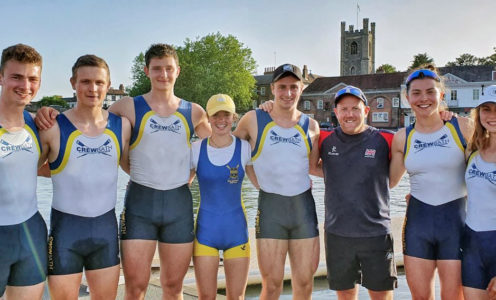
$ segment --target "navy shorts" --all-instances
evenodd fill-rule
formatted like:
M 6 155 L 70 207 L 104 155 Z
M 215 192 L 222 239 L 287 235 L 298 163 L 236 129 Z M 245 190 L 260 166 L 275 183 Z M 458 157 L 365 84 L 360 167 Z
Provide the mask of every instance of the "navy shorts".
M 484 231 L 478 232 L 474 231 L 467 226 L 465 226 L 462 242 L 462 280 L 463 286 L 479 289 L 486 289 L 491 279 L 496 276 L 496 230 L 492 231 Z
M 314 199 L 310 190 L 298 195 L 292 196 L 285 196 L 277 194 L 264 192 L 263 190 L 260 190 L 258 200 L 258 210 L 256 218 L 256 238 L 285 239 L 300 239 L 317 237 L 319 235 L 318 228 L 318 224 Z
M 118 231 L 117 222 L 114 209 L 113 209 L 102 215 L 95 217 L 84 217 L 61 212 L 52 208 L 51 215 L 51 226 L 48 242 L 48 275 L 63 275 L 81 273 L 83 269 L 90 270 L 96 270 L 114 266 L 120 264 L 118 241 Z
M 388 234 L 375 237 L 362 237 L 358 238 L 350 237 L 342 237 L 326 232 L 325 235 L 325 243 L 327 275 L 330 290 L 346 290 L 355 288 L 355 284 L 362 284 L 365 288 L 375 291 L 384 291 L 393 290 L 397 285 L 397 275 L 393 247 L 393 238 L 391 234 Z
M 186 243 L 193 242 L 194 237 L 193 205 L 191 192 L 186 184 L 180 187 L 170 190 L 158 190 L 135 183 L 131 181 L 128 187 L 125 199 L 125 206 L 120 218 L 120 232 L 121 240 L 139 239 L 142 240 L 157 240 L 164 243 Z
M 409 201 L 403 228 L 403 251 L 404 255 L 425 259 L 434 260 L 461 260 L 461 239 L 465 217 L 465 210 L 466 202 L 465 197 L 457 199 L 441 205 L 433 206 L 420 201 L 412 196 Z
M 0 297 L 4 294 L 7 285 L 12 286 L 28 286 L 38 284 L 45 281 L 47 269 L 47 229 L 46 224 L 39 212 L 36 212 L 33 216 L 23 223 L 12 225 L 0 226 Z

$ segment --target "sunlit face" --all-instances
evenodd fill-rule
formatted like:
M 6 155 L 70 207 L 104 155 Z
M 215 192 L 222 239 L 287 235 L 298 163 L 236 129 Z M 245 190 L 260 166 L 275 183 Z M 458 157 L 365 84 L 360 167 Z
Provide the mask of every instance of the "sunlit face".
M 232 113 L 225 111 L 219 111 L 213 115 L 208 117 L 212 130 L 212 134 L 215 135 L 221 135 L 230 134 L 232 126 L 234 120 L 234 116 Z
M 2 86 L 1 95 L 2 101 L 19 106 L 25 106 L 35 97 L 40 87 L 41 79 L 41 66 L 28 63 L 24 63 L 14 60 L 10 60 L 5 63 L 3 74 L 0 74 L 0 85 Z
M 408 92 L 407 97 L 412 109 L 415 113 L 417 118 L 430 115 L 439 113 L 439 107 L 441 102 L 444 95 L 440 89 L 438 83 L 434 79 L 428 78 L 414 79 L 410 84 L 410 88 Z
M 169 55 L 164 57 L 160 58 L 155 57 L 150 60 L 149 66 L 144 68 L 145 73 L 150 79 L 152 88 L 160 90 L 173 90 L 175 82 L 180 72 L 180 68 L 177 64 L 175 59 Z
M 287 76 L 271 84 L 271 89 L 275 99 L 274 98 L 275 105 L 278 105 L 283 108 L 287 109 L 292 108 L 296 108 L 299 99 L 301 95 L 303 89 L 303 85 L 301 81 L 296 78 L 292 76 Z
M 90 66 L 85 66 L 77 68 L 76 77 L 71 79 L 72 88 L 76 91 L 77 101 L 77 105 L 80 106 L 80 105 L 94 107 L 101 107 L 105 98 L 110 85 L 109 74 L 105 68 Z
M 480 106 L 479 115 L 481 124 L 488 132 L 492 133 L 496 133 L 496 103 L 485 103 Z
M 370 109 L 369 107 L 365 105 L 363 101 L 356 97 L 351 95 L 345 95 L 339 100 L 337 105 L 334 109 L 335 114 L 344 133 L 351 135 L 360 133 L 364 131 L 367 127 L 365 123 L 365 119 L 367 116 Z

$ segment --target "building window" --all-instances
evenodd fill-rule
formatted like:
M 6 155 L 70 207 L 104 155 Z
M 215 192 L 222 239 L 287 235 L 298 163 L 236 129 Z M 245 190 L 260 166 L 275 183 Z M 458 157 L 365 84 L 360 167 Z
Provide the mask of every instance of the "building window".
M 260 90 L 260 95 L 265 96 L 266 88 L 265 87 L 261 87 Z
M 323 102 L 324 101 L 319 99 L 317 102 L 317 109 L 323 109 L 324 105 Z
M 112 101 L 116 101 L 116 95 L 112 95 Z
M 473 100 L 479 100 L 479 90 L 477 89 L 473 89 Z
M 375 112 L 373 113 L 372 114 L 372 122 L 388 122 L 388 112 Z
M 457 100 L 457 90 L 451 90 L 451 100 Z
M 350 74 L 353 75 L 355 75 L 356 71 L 355 73 L 355 68 L 353 65 L 350 70 Z
M 392 107 L 399 107 L 400 101 L 401 100 L 397 97 L 393 97 L 392 100 Z
M 357 53 L 357 44 L 356 42 L 352 42 L 351 45 L 351 55 L 356 55 Z
M 310 110 L 310 101 L 306 100 L 305 102 L 304 100 L 304 110 Z
M 380 109 L 384 108 L 384 98 L 380 97 L 382 98 L 377 98 L 377 108 Z

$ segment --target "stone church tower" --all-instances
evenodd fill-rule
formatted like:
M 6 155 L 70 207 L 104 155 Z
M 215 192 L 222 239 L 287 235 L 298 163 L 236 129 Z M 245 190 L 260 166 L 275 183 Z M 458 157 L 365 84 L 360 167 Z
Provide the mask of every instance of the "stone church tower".
M 346 22 L 341 22 L 341 49 L 340 76 L 370 74 L 375 73 L 375 22 L 371 22 L 371 31 L 369 31 L 369 19 L 365 18 L 363 21 L 363 30 L 354 30 L 353 25 L 349 25 L 349 31 L 345 31 Z

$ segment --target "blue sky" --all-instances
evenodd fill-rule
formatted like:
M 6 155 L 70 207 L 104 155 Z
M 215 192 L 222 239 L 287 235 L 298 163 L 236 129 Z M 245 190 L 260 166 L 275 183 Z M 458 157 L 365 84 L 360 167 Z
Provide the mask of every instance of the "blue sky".
M 313 73 L 328 76 L 339 76 L 340 44 L 340 21 L 356 25 L 357 1 L 333 0 L 240 1 L 216 0 L 205 1 L 111 0 L 17 0 L 13 1 L 0 1 L 1 49 L 19 42 L 33 46 L 44 56 L 42 87 L 36 99 L 53 94 L 68 96 L 73 94 L 69 82 L 71 67 L 78 56 L 90 53 L 103 57 L 109 64 L 111 71 L 112 87 L 117 87 L 121 83 L 129 85 L 133 58 L 153 43 L 160 42 L 181 45 L 186 38 L 194 39 L 210 33 L 232 34 L 253 51 L 253 57 L 257 61 L 259 74 L 267 67 L 289 62 L 301 66 L 305 63 Z M 496 28 L 494 24 L 495 0 L 411 0 L 362 0 L 358 2 L 360 8 L 358 29 L 362 27 L 362 18 L 368 17 L 371 22 L 376 22 L 376 67 L 384 63 L 389 63 L 401 70 L 406 69 L 415 54 L 426 51 L 440 66 L 466 52 L 479 56 L 491 55 L 496 44 Z

